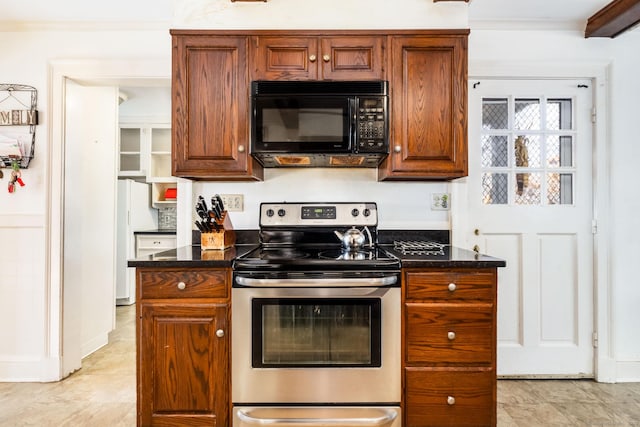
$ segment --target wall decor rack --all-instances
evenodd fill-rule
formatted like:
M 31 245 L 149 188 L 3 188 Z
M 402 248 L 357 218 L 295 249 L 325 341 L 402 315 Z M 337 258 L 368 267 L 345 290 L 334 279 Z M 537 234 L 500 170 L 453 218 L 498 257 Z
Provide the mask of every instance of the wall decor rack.
M 28 168 L 30 162 L 34 155 L 36 126 L 38 122 L 37 99 L 37 90 L 32 86 L 16 84 L 0 84 L 0 168 L 13 168 L 18 167 L 22 169 Z M 3 129 L 9 126 L 23 128 L 29 132 L 12 131 L 10 132 Z

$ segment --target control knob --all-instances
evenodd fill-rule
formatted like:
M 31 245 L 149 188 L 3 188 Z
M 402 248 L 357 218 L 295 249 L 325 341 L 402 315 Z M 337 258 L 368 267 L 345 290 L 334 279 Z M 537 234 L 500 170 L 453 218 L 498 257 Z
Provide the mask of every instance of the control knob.
M 357 208 L 353 208 L 355 209 L 352 209 L 351 214 L 353 217 L 357 217 L 359 214 L 360 213 L 358 209 Z
M 286 213 L 286 211 L 282 208 L 278 210 L 278 216 L 280 217 L 284 217 Z
M 371 213 L 370 209 L 369 208 L 365 208 L 363 211 L 363 215 L 366 217 L 369 217 Z
M 266 215 L 269 217 L 273 217 L 275 213 L 274 210 L 269 208 L 266 212 Z

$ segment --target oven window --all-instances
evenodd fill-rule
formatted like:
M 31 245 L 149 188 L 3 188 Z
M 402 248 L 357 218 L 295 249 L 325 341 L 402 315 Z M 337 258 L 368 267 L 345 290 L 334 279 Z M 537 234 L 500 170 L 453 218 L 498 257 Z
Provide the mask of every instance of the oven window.
M 253 367 L 381 367 L 381 300 L 376 298 L 330 299 L 332 298 L 312 299 L 289 298 L 291 299 L 253 299 L 252 304 L 252 351 Z

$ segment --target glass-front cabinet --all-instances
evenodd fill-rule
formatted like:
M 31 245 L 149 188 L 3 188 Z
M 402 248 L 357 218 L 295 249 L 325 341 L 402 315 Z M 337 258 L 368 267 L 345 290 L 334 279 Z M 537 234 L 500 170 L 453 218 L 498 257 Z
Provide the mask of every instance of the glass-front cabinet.
M 174 206 L 176 202 L 175 197 L 167 197 L 167 189 L 175 189 L 176 178 L 171 175 L 171 128 L 169 123 L 128 123 L 120 125 L 119 140 L 119 155 L 118 178 L 130 178 L 151 183 L 153 203 L 154 207 Z

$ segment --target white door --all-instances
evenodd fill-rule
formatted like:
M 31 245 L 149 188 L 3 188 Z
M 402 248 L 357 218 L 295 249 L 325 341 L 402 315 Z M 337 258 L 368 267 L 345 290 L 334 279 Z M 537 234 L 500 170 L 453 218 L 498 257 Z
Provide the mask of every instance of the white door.
M 63 338 L 64 357 L 63 376 L 80 367 L 81 359 L 107 343 L 109 332 L 113 329 L 115 306 L 115 235 L 117 108 L 117 87 L 84 87 L 68 79 L 65 86 L 66 103 L 65 107 L 64 194 L 63 323 L 64 327 Z
M 499 269 L 498 284 L 498 374 L 504 376 L 593 377 L 593 240 L 591 80 L 472 80 L 469 85 L 469 177 L 461 183 L 454 184 L 453 233 L 454 244 L 505 259 L 508 267 Z

